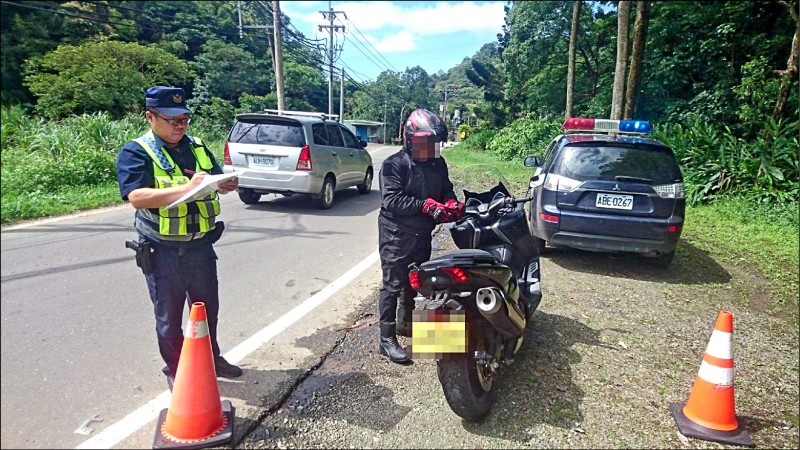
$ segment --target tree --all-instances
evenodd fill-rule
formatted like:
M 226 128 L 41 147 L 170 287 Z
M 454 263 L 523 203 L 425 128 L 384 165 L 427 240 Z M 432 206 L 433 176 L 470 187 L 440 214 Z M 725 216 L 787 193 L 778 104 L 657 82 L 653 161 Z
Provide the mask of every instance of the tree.
M 572 117 L 574 102 L 575 59 L 576 53 L 576 45 L 580 12 L 582 0 L 575 0 L 572 18 L 572 24 L 570 36 L 568 63 L 567 86 L 566 99 L 565 119 Z
M 194 95 L 192 99 L 192 105 L 206 105 L 211 103 L 211 99 L 215 97 L 233 102 L 238 102 L 238 98 L 244 93 L 259 93 L 259 87 L 269 83 L 269 75 L 258 71 L 254 57 L 240 46 L 223 42 L 218 40 L 209 40 L 202 46 L 203 51 L 190 65 L 199 75 L 195 80 Z
M 140 111 L 143 107 L 144 91 L 152 85 L 179 85 L 189 79 L 190 74 L 186 63 L 160 49 L 129 43 L 104 41 L 84 43 L 78 46 L 63 45 L 39 58 L 32 59 L 26 64 L 24 82 L 37 99 L 36 110 L 52 119 L 66 115 L 106 111 L 117 118 L 131 111 Z
M 784 0 L 779 0 L 789 11 L 795 22 L 795 30 L 792 42 L 790 54 L 787 63 L 787 69 L 775 71 L 781 77 L 781 83 L 772 116 L 777 122 L 782 117 L 789 92 L 789 87 L 797 77 L 798 71 L 798 61 L 800 49 L 800 15 L 795 11 L 796 1 L 794 6 L 790 5 Z
M 630 0 L 620 0 L 618 4 L 618 18 L 617 47 L 615 71 L 610 118 L 614 120 L 619 120 L 622 116 L 625 85 L 625 74 L 628 56 L 628 39 L 631 3 Z
M 650 0 L 637 0 L 636 15 L 634 26 L 634 35 L 631 62 L 630 70 L 628 76 L 627 87 L 625 97 L 625 104 L 623 118 L 631 118 L 636 111 L 637 93 L 641 72 L 642 62 L 644 55 L 646 40 L 647 29 L 649 20 L 649 14 Z

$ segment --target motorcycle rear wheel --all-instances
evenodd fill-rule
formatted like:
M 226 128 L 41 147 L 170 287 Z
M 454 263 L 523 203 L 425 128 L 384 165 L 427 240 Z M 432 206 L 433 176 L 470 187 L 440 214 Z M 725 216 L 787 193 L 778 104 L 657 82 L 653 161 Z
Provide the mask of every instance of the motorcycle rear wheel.
M 496 394 L 494 387 L 494 376 L 488 372 L 488 368 L 480 364 L 472 356 L 464 355 L 456 359 L 445 359 L 437 361 L 437 372 L 446 400 L 453 411 L 459 416 L 468 421 L 477 421 L 487 414 L 495 400 Z

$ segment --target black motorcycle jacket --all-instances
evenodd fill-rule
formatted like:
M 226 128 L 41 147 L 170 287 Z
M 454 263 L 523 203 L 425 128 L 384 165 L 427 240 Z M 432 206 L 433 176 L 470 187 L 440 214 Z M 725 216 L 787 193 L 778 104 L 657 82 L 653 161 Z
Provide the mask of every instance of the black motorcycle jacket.
M 422 212 L 423 204 L 428 197 L 442 203 L 456 198 L 449 176 L 447 165 L 443 158 L 435 158 L 424 162 L 414 161 L 411 156 L 410 149 L 404 148 L 383 161 L 379 182 L 382 199 L 379 222 L 402 230 L 431 233 L 437 223 L 431 216 Z

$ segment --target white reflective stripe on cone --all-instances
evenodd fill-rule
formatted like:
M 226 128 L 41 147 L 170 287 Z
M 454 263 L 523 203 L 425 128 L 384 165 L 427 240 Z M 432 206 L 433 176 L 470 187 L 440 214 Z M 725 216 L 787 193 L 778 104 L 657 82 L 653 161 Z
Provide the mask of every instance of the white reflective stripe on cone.
M 724 359 L 733 359 L 732 346 L 732 333 L 721 331 L 715 329 L 712 333 L 709 343 L 706 350 L 706 353 L 717 358 Z
M 732 386 L 734 378 L 734 372 L 733 368 L 724 368 L 718 367 L 703 361 L 698 372 L 698 376 L 704 380 L 715 385 Z
M 187 324 L 186 331 L 185 329 L 184 337 L 189 338 L 203 338 L 209 335 L 209 331 L 207 321 L 194 322 L 190 320 Z

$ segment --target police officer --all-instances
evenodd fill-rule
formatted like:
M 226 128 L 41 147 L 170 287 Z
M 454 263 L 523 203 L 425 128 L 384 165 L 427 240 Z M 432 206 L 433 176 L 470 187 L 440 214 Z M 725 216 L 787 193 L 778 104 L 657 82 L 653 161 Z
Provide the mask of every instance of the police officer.
M 221 355 L 217 339 L 219 300 L 216 255 L 212 245 L 222 232 L 223 224 L 214 220 L 221 210 L 217 194 L 213 192 L 197 200 L 170 209 L 166 207 L 200 184 L 206 174 L 222 174 L 221 169 L 208 149 L 200 139 L 186 134 L 191 112 L 185 105 L 186 96 L 182 88 L 156 86 L 146 90 L 145 103 L 146 109 L 145 116 L 151 128 L 148 132 L 124 146 L 117 157 L 117 174 L 121 196 L 136 209 L 134 225 L 142 242 L 149 243 L 153 250 L 143 256 L 151 258 L 152 271 L 145 276 L 154 309 L 159 350 L 166 365 L 162 370 L 171 389 L 177 369 L 183 341 L 182 320 L 184 307 L 196 300 L 205 303 L 213 356 L 217 376 L 229 378 L 241 376 L 242 370 L 226 361 Z M 238 178 L 219 183 L 218 192 L 225 194 L 238 188 Z
M 427 261 L 431 255 L 431 234 L 437 223 L 447 222 L 458 218 L 463 211 L 463 204 L 457 201 L 446 163 L 440 156 L 440 145 L 447 140 L 447 128 L 441 119 L 432 112 L 420 108 L 412 112 L 404 125 L 402 150 L 385 159 L 379 177 L 382 201 L 378 222 L 379 228 L 379 252 L 381 259 L 383 282 L 379 298 L 380 322 L 380 353 L 396 363 L 409 363 L 408 353 L 399 343 L 396 335 L 411 336 L 411 320 L 415 294 L 408 281 L 409 264 Z

